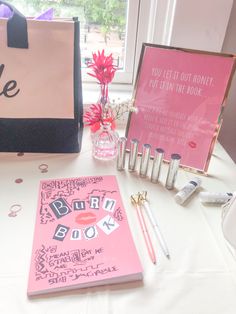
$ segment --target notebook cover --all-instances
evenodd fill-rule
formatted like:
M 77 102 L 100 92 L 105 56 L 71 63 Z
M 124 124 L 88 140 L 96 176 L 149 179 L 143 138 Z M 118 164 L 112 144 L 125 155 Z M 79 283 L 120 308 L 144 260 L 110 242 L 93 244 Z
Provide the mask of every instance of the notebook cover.
M 32 254 L 28 285 L 28 296 L 46 293 L 100 285 L 117 283 L 142 279 L 142 268 L 129 227 L 126 215 L 115 176 L 95 176 L 88 177 L 48 180 L 41 181 L 40 186 Z

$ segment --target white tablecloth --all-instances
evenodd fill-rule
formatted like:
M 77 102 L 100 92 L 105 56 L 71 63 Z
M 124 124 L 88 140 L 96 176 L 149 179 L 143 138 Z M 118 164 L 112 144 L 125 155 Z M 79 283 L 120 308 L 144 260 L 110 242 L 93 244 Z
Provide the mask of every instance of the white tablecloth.
M 229 250 L 222 234 L 221 225 L 221 208 L 216 206 L 202 205 L 197 194 L 192 197 L 185 206 L 176 204 L 173 197 L 176 191 L 170 191 L 165 189 L 164 185 L 167 172 L 167 165 L 163 166 L 159 184 L 152 184 L 149 179 L 141 179 L 137 175 L 126 171 L 120 172 L 116 170 L 115 162 L 107 162 L 97 161 L 92 158 L 90 135 L 85 131 L 82 152 L 78 154 L 26 154 L 20 157 L 15 154 L 0 154 L 0 201 L 1 205 L 0 214 L 0 314 L 60 314 L 64 313 L 77 314 L 123 314 L 127 313 L 170 314 L 236 314 L 236 262 Z M 90 288 L 32 299 L 28 299 L 26 294 L 38 192 L 39 180 L 46 179 L 109 174 L 113 174 L 117 177 L 132 233 L 137 247 L 144 270 L 144 282 L 138 282 Z M 148 255 L 135 212 L 129 200 L 130 194 L 147 189 L 151 207 L 155 208 L 155 214 L 169 248 L 171 259 L 169 260 L 164 256 L 153 234 L 152 235 L 158 260 L 156 265 L 152 264 Z M 214 150 L 207 177 L 202 176 L 202 190 L 230 192 L 236 190 L 236 166 L 221 146 L 217 144 Z M 175 188 L 179 189 L 194 175 L 181 169 L 178 174 Z M 9 209 L 14 204 L 19 204 L 23 207 L 16 217 L 8 217 Z M 38 168 L 41 163 L 48 164 L 48 172 L 42 173 Z M 23 179 L 23 183 L 14 183 L 18 178 Z

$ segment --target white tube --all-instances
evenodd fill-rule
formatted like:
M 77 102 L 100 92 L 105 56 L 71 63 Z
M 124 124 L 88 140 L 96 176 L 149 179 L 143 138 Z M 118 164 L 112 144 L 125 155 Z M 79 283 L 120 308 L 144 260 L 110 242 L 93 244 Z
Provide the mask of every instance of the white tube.
M 199 194 L 201 202 L 203 203 L 220 204 L 224 204 L 230 200 L 232 198 L 233 194 L 234 193 L 220 192 L 200 192 Z
M 199 178 L 195 177 L 185 185 L 175 196 L 175 201 L 179 204 L 183 204 L 196 190 L 201 184 L 201 180 Z

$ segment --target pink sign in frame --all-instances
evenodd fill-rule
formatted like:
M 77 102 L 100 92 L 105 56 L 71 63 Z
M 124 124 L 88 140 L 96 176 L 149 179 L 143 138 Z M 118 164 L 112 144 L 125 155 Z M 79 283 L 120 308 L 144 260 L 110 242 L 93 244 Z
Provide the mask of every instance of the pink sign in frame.
M 203 173 L 207 173 L 211 155 L 222 121 L 222 111 L 232 78 L 235 67 L 235 56 L 233 55 L 207 52 L 149 44 L 143 44 L 134 93 L 134 104 L 138 109 L 138 114 L 130 114 L 127 126 L 126 133 L 128 144 L 133 137 L 140 141 L 139 154 L 142 149 L 142 144 L 149 143 L 152 147 L 152 155 L 155 148 L 162 148 L 165 152 L 165 160 L 169 161 L 171 153 L 177 153 L 181 155 L 181 166 L 192 170 L 196 170 Z

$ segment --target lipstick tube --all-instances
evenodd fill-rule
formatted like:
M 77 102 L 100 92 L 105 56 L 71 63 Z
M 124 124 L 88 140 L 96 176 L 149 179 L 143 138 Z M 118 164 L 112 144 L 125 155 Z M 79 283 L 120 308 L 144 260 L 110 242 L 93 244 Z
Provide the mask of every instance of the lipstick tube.
M 135 171 L 135 169 L 137 161 L 138 149 L 139 141 L 136 139 L 132 139 L 130 142 L 130 152 L 129 157 L 128 170 L 131 171 Z
M 142 156 L 140 166 L 140 170 L 139 175 L 142 177 L 146 177 L 147 175 L 148 168 L 150 157 L 151 145 L 147 144 L 144 144 L 142 150 Z
M 161 169 L 161 167 L 164 155 L 164 150 L 160 148 L 156 148 L 155 151 L 153 163 L 151 175 L 151 182 L 156 183 L 158 182 Z
M 121 171 L 124 170 L 125 166 L 125 157 L 126 145 L 126 141 L 127 141 L 126 137 L 120 137 L 118 140 L 118 148 L 117 165 L 117 170 Z
M 174 188 L 174 186 L 176 179 L 177 173 L 178 171 L 181 158 L 182 157 L 178 154 L 175 153 L 171 155 L 171 158 L 168 171 L 165 187 L 170 190 Z

